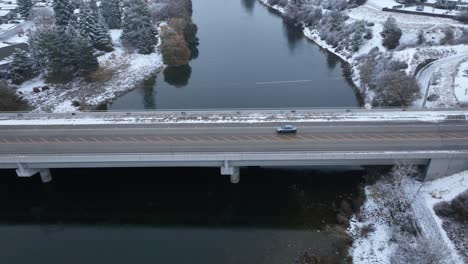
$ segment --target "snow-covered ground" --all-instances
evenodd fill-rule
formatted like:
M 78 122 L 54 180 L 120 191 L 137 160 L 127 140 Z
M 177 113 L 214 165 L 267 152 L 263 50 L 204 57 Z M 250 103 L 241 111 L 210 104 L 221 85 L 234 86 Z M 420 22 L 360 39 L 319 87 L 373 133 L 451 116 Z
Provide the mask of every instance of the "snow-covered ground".
M 455 87 L 454 89 L 455 95 L 458 101 L 461 105 L 468 106 L 468 60 L 465 60 L 460 64 L 455 77 L 455 82 L 454 80 Z
M 423 234 L 433 240 L 443 240 L 448 252 L 452 259 L 449 263 L 458 264 L 463 264 L 464 262 L 456 250 L 454 245 L 447 235 L 442 226 L 442 221 L 436 214 L 433 207 L 438 203 L 444 201 L 448 202 L 452 200 L 457 196 L 468 189 L 468 171 L 464 172 L 430 182 L 425 183 L 413 182 L 406 187 L 407 196 L 413 199 L 412 207 L 416 215 L 416 218 L 422 228 Z
M 463 264 L 463 261 L 452 242 L 448 237 L 442 226 L 442 220 L 435 214 L 434 205 L 443 201 L 450 201 L 460 194 L 468 189 L 468 171 L 430 182 L 423 183 L 412 180 L 408 182 L 404 182 L 404 189 L 408 200 L 411 204 L 416 220 L 421 228 L 422 236 L 428 238 L 432 241 L 443 241 L 442 246 L 446 248 L 448 258 L 446 262 L 452 264 Z M 367 199 L 361 209 L 364 221 L 359 221 L 356 217 L 352 218 L 350 224 L 349 233 L 355 238 L 350 253 L 353 258 L 353 263 L 358 264 L 376 263 L 381 264 L 391 264 L 390 256 L 396 248 L 395 242 L 392 239 L 391 227 L 387 223 L 381 216 L 379 206 L 371 188 L 366 187 L 366 193 Z M 359 234 L 362 228 L 370 225 L 374 228 L 366 237 Z
M 75 111 L 80 107 L 90 108 L 95 107 L 110 101 L 134 88 L 140 83 L 164 67 L 161 54 L 158 52 L 146 55 L 135 53 L 130 53 L 125 50 L 120 41 L 121 30 L 111 30 L 111 35 L 113 44 L 115 51 L 107 53 L 98 58 L 103 75 L 110 75 L 105 80 L 99 81 L 89 82 L 83 79 L 76 79 L 65 85 L 56 85 L 46 84 L 49 89 L 44 90 L 40 88 L 46 86 L 44 79 L 40 77 L 34 79 L 26 82 L 19 86 L 18 91 L 30 104 L 35 112 L 71 112 Z M 39 88 L 40 92 L 34 91 L 34 88 Z
M 417 76 L 421 91 L 422 96 L 420 100 L 415 101 L 414 105 L 417 107 L 435 108 L 440 107 L 455 107 L 459 105 L 459 101 L 458 98 L 463 98 L 462 94 L 456 94 L 459 90 L 464 89 L 458 84 L 464 80 L 456 78 L 460 63 L 468 58 L 468 52 L 465 45 L 453 46 L 463 48 L 458 53 L 454 50 L 449 50 L 444 54 L 435 55 L 429 59 L 441 58 L 421 69 Z
M 358 221 L 357 217 L 351 218 L 348 231 L 354 239 L 350 254 L 353 258 L 353 264 L 366 264 L 370 263 L 383 264 L 390 264 L 390 257 L 396 246 L 394 243 L 391 243 L 391 229 L 388 225 L 385 220 L 380 217 L 379 211 L 379 206 L 373 196 L 374 194 L 371 189 L 367 187 L 365 193 L 367 198 L 365 203 L 361 208 L 361 214 L 365 216 L 364 221 Z M 373 229 L 365 236 L 361 236 L 360 231 L 367 226 Z

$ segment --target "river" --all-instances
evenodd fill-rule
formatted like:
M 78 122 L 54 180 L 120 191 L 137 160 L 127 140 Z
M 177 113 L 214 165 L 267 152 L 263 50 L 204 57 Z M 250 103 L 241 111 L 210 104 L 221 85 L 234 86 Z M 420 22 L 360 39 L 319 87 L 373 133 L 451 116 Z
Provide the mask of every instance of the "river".
M 193 0 L 193 21 L 199 26 L 198 36 L 200 40 L 198 57 L 192 60 L 189 66 L 168 69 L 142 83 L 138 88 L 119 98 L 107 108 L 115 110 L 144 109 L 202 109 L 225 108 L 272 108 L 295 107 L 353 107 L 359 104 L 350 81 L 345 78 L 344 69 L 345 65 L 334 55 L 322 49 L 303 36 L 301 30 L 285 24 L 277 14 L 255 0 Z
M 196 263 L 217 264 L 281 264 L 292 263 L 305 252 L 310 251 L 329 259 L 325 263 L 336 263 L 335 258 L 344 259 L 346 252 L 346 239 L 333 228 L 337 225 L 336 211 L 343 200 L 356 201 L 363 170 L 317 171 L 303 168 L 294 170 L 259 168 L 246 168 L 241 171 L 242 183 L 235 185 L 231 184 L 228 177 L 219 175 L 219 169 L 190 168 L 156 169 L 134 169 L 96 169 L 52 170 L 55 179 L 49 184 L 42 184 L 38 176 L 31 178 L 18 178 L 13 171 L 1 171 L 0 196 L 0 263 L 19 264 L 36 262 L 52 264 L 153 263 L 188 264 Z

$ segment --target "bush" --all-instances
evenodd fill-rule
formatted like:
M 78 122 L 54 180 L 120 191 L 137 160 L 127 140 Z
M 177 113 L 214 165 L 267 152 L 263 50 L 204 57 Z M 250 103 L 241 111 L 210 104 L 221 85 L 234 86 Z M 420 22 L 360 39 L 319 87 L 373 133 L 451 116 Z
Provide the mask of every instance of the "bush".
M 452 201 L 450 203 L 446 202 L 442 202 L 433 207 L 438 216 L 441 216 L 451 218 L 461 223 L 468 224 L 468 190 L 458 196 Z
M 28 104 L 24 101 L 19 97 L 17 95 L 12 88 L 8 86 L 5 82 L 1 82 L 0 85 L 0 111 L 24 111 L 28 109 Z
M 420 93 L 420 89 L 417 81 L 414 76 L 407 75 L 404 71 L 386 71 L 377 78 L 377 86 L 375 90 L 376 94 L 375 99 L 374 97 L 373 105 L 378 106 L 393 106 L 391 107 L 409 106 L 415 99 L 419 97 Z
M 363 226 L 362 226 L 359 233 L 360 237 L 361 237 L 365 238 L 369 236 L 369 234 L 375 231 L 375 229 L 373 225 L 371 224 L 367 224 Z
M 441 39 L 440 44 L 443 45 L 452 45 L 454 43 L 455 35 L 453 29 L 450 27 L 448 27 L 444 29 L 444 37 Z
M 382 45 L 388 49 L 392 49 L 396 48 L 399 44 L 399 41 L 402 35 L 402 31 L 401 30 L 396 23 L 396 21 L 394 17 L 389 17 L 384 24 L 384 27 L 382 32 L 381 33 L 382 39 L 383 37 L 382 44 Z

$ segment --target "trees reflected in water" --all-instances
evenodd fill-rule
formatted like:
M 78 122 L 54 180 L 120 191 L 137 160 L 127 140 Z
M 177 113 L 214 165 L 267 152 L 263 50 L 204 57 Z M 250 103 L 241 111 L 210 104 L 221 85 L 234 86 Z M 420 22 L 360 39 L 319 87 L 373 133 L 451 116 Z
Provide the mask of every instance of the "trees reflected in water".
M 295 26 L 287 23 L 283 21 L 283 30 L 284 34 L 287 38 L 288 43 L 288 47 L 290 51 L 294 51 L 297 46 L 304 37 L 302 28 L 299 26 Z
M 156 109 L 156 105 L 154 93 L 155 93 L 154 88 L 155 90 L 156 79 L 156 75 L 155 75 L 150 78 L 144 81 L 141 86 L 142 87 L 144 96 L 143 97 L 143 104 L 145 109 Z
M 255 5 L 256 0 L 241 0 L 242 3 L 246 11 L 249 11 L 247 12 L 252 13 Z
M 179 88 L 183 87 L 187 85 L 189 80 L 190 79 L 192 70 L 190 65 L 181 65 L 183 66 L 171 67 L 167 67 L 164 71 L 163 76 L 164 74 L 164 81 L 169 84 L 178 88 Z

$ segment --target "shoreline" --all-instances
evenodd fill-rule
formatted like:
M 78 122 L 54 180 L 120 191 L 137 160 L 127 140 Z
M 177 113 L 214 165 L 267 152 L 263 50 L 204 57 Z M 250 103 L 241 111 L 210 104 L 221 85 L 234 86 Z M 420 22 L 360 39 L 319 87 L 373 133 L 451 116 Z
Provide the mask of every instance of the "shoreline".
M 360 107 L 365 107 L 366 103 L 366 99 L 367 95 L 363 90 L 359 88 L 359 82 L 356 82 L 356 79 L 353 78 L 353 60 L 347 59 L 344 55 L 337 52 L 329 45 L 324 41 L 322 41 L 318 35 L 318 32 L 307 27 L 303 27 L 302 30 L 304 37 L 308 40 L 312 42 L 316 45 L 322 50 L 326 51 L 330 55 L 334 56 L 340 60 L 345 66 L 345 67 L 349 67 L 349 76 L 343 69 L 343 74 L 344 78 L 351 83 Z M 274 6 L 269 5 L 266 0 L 258 0 L 261 4 L 270 9 L 276 13 L 283 18 L 285 10 L 281 7 L 276 5 Z

